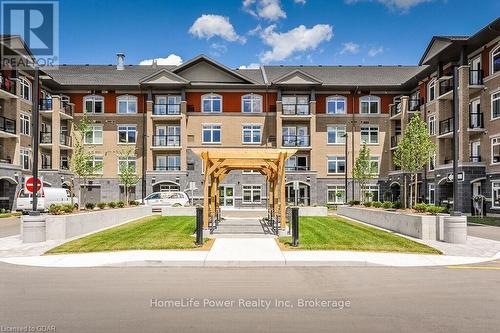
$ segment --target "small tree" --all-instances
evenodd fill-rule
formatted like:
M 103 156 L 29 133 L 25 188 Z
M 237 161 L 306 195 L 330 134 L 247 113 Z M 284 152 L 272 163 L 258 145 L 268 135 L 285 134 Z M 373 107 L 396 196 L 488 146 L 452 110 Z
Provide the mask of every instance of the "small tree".
M 138 183 L 139 179 L 137 173 L 137 169 L 135 164 L 129 164 L 128 161 L 130 157 L 135 157 L 135 153 L 134 149 L 127 149 L 116 153 L 120 162 L 119 163 L 119 175 L 120 181 L 124 188 L 125 200 L 127 206 L 129 202 L 129 198 L 130 188 L 134 186 Z
M 102 170 L 102 165 L 94 165 L 93 161 L 94 151 L 85 145 L 85 137 L 91 133 L 91 127 L 90 129 L 88 118 L 84 115 L 78 124 L 73 123 L 74 143 L 74 148 L 70 160 L 70 170 L 77 176 L 79 184 L 83 184 L 84 191 L 83 192 L 80 199 L 80 207 L 85 207 L 86 201 L 86 196 L 88 189 L 88 179 L 96 175 L 97 171 Z
M 417 184 L 418 176 L 418 172 L 422 170 L 429 161 L 429 158 L 434 155 L 436 149 L 435 144 L 431 141 L 426 122 L 425 123 L 417 113 L 411 119 L 404 131 L 403 137 L 397 146 L 394 155 L 394 161 L 395 165 L 400 167 L 402 171 L 412 174 L 414 177 L 414 204 L 417 204 L 418 192 L 418 188 Z M 404 195 L 403 204 L 406 209 L 407 206 L 406 186 L 407 188 L 406 178 L 404 178 Z
M 364 143 L 360 151 L 358 156 L 355 161 L 353 173 L 353 177 L 358 183 L 362 194 L 360 200 L 364 202 L 365 201 L 365 197 L 364 192 L 365 194 L 366 184 L 368 180 L 374 177 L 375 173 L 374 167 L 371 161 L 371 154 L 370 150 L 366 145 L 366 143 Z

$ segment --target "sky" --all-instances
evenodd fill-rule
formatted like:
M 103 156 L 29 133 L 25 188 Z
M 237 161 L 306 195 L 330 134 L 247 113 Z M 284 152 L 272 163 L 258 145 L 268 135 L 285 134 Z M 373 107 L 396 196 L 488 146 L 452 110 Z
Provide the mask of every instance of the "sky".
M 500 0 L 263 0 L 64 0 L 60 0 L 60 63 L 73 64 L 116 64 L 116 52 L 124 52 L 126 64 L 149 64 L 155 58 L 159 64 L 180 64 L 200 54 L 204 54 L 232 68 L 255 67 L 262 64 L 345 65 L 416 65 L 433 35 L 469 35 L 476 32 L 498 17 L 500 10 Z

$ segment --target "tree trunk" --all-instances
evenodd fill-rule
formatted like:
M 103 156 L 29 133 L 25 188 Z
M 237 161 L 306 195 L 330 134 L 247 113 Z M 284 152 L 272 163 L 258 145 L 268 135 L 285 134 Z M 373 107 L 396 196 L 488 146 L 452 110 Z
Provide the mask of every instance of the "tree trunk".
M 403 174 L 403 201 L 402 199 L 403 208 L 406 209 L 407 207 L 407 185 L 406 174 Z
M 418 176 L 416 172 L 414 176 L 415 177 L 415 181 L 414 184 L 415 188 L 414 195 L 415 195 L 414 202 L 416 206 L 417 203 L 418 187 L 417 183 L 418 179 Z
M 128 198 L 128 187 L 126 186 L 124 186 L 125 192 L 125 206 L 128 206 L 129 201 Z

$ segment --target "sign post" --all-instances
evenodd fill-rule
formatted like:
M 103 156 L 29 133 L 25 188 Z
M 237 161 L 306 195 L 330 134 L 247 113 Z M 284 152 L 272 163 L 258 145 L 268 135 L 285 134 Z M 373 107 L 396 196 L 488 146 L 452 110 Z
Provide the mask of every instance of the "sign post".
M 39 69 L 37 65 L 35 68 L 33 90 L 32 96 L 33 102 L 33 160 L 33 184 L 38 184 L 39 180 L 38 177 L 39 143 L 39 101 Z M 29 213 L 34 216 L 39 215 L 37 209 L 37 191 L 33 195 L 33 203 L 32 212 Z

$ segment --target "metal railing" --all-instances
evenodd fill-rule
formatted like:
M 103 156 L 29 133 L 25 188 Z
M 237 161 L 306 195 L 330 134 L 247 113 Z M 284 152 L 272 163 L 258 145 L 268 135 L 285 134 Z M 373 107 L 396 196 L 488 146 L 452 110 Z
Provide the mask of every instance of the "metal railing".
M 39 104 L 39 110 L 42 111 L 52 111 L 53 107 L 52 99 L 40 99 Z
M 310 139 L 309 141 L 310 136 L 306 135 L 296 136 L 298 135 L 284 135 L 282 138 L 282 145 L 286 147 L 309 147 L 310 145 Z
M 7 132 L 7 133 L 16 134 L 16 121 L 13 119 L 8 118 L 1 116 L 0 117 L 0 131 Z
M 450 78 L 439 82 L 439 96 L 443 95 L 453 90 L 453 78 Z
M 391 136 L 391 148 L 393 148 L 397 147 L 398 144 L 401 138 L 401 134 L 396 134 L 398 135 Z
M 8 92 L 15 95 L 16 93 L 16 83 L 15 81 L 0 74 L 0 89 Z
M 61 102 L 61 109 L 63 113 L 69 116 L 73 117 L 73 105 L 69 104 L 68 102 L 62 101 Z
M 71 147 L 72 145 L 72 140 L 71 136 L 64 133 L 60 133 L 60 140 L 59 140 L 61 145 L 63 145 Z
M 470 69 L 469 72 L 469 85 L 483 85 L 483 70 L 481 69 L 475 69 L 477 70 Z
M 52 169 L 52 165 L 51 161 L 43 161 L 42 159 L 41 169 Z
M 180 135 L 153 135 L 153 146 L 156 147 L 179 147 L 180 145 Z
M 469 128 L 473 129 L 477 129 L 484 128 L 484 116 L 482 112 L 470 112 L 469 115 Z
M 283 104 L 283 114 L 286 115 L 309 115 L 310 111 L 309 104 Z
M 453 118 L 449 118 L 439 122 L 439 134 L 441 135 L 449 133 L 453 131 Z
M 401 107 L 401 103 L 399 101 L 398 103 L 392 104 L 390 107 L 390 111 L 391 117 L 395 116 L 401 113 L 402 109 Z
M 180 165 L 168 165 L 166 166 L 156 166 L 154 167 L 154 171 L 180 171 L 181 169 Z
M 410 112 L 418 111 L 423 103 L 422 98 L 420 99 L 409 99 L 408 102 L 408 108 Z
M 40 143 L 43 144 L 52 144 L 52 132 L 47 131 L 43 131 L 41 132 L 40 133 Z
M 309 171 L 310 169 L 310 167 L 308 166 L 285 166 L 285 170 L 288 171 Z
M 180 115 L 180 104 L 155 104 L 153 108 L 153 115 Z
M 474 155 L 470 156 L 470 162 L 481 162 L 481 156 L 479 155 Z

